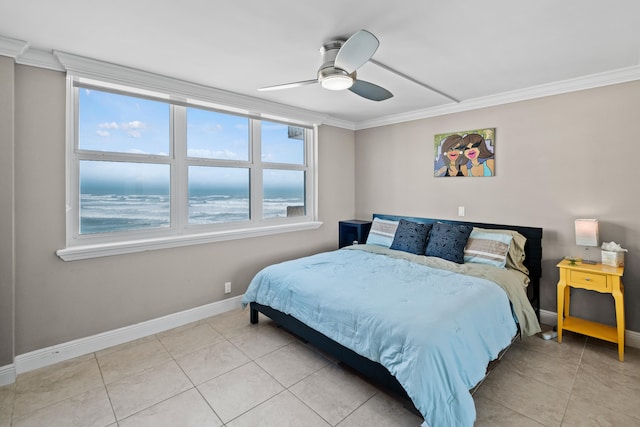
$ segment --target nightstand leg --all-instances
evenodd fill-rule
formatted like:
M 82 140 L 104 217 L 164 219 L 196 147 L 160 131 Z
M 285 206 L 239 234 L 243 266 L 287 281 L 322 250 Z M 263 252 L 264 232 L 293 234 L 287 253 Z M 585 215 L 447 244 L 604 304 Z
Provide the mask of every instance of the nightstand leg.
M 570 315 L 570 299 L 571 287 L 569 286 L 565 286 L 564 293 L 564 316 L 567 317 Z
M 615 303 L 617 324 L 618 346 L 619 360 L 624 362 L 624 352 L 625 330 L 624 305 L 624 300 L 622 292 L 614 290 L 613 295 Z
M 562 281 L 559 281 L 557 287 L 557 342 L 560 343 L 562 342 L 562 333 L 563 329 L 564 311 L 566 305 L 567 311 L 568 314 L 569 297 L 567 294 L 568 287 L 566 287 L 566 283 Z M 565 296 L 567 296 L 567 300 L 565 303 Z

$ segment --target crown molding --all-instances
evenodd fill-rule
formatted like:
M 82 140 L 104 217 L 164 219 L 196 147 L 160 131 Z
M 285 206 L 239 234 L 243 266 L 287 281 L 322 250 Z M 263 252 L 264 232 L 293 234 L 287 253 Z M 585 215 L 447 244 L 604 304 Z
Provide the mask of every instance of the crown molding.
M 0 35 L 0 55 L 14 58 L 16 64 L 26 65 L 58 71 L 66 71 L 50 50 L 48 51 L 31 47 L 28 42 Z
M 450 103 L 445 105 L 369 120 L 362 121 L 355 124 L 355 130 L 359 130 L 433 117 L 522 101 L 611 85 L 633 81 L 640 80 L 640 66 L 633 66 L 608 72 L 600 73 L 573 79 L 530 87 L 525 89 L 506 92 L 494 95 L 466 100 L 459 103 Z
M 325 114 L 260 99 L 161 75 L 59 51 L 47 51 L 31 47 L 28 42 L 0 35 L 0 55 L 11 57 L 19 64 L 69 73 L 76 77 L 91 79 L 119 85 L 156 91 L 165 92 L 178 99 L 190 99 L 220 106 L 225 109 L 231 109 L 254 116 L 286 122 L 308 125 L 319 125 L 324 123 L 328 116 Z M 346 124 L 353 129 L 353 123 Z
M 355 131 L 356 129 L 356 123 L 347 120 L 339 119 L 334 117 L 328 116 L 324 122 L 323 121 L 323 125 L 327 125 L 345 129 Z
M 0 54 L 14 58 L 16 63 L 59 71 L 66 71 L 77 76 L 128 86 L 168 92 L 175 95 L 186 96 L 201 101 L 218 103 L 221 107 L 235 108 L 244 113 L 284 121 L 288 121 L 314 125 L 328 125 L 355 131 L 473 110 L 616 84 L 640 80 L 640 65 L 532 87 L 489 96 L 471 99 L 379 118 L 355 122 L 334 117 L 321 113 L 289 106 L 168 77 L 58 51 L 50 52 L 30 47 L 28 42 L 0 35 Z
M 0 35 L 0 55 L 15 58 L 19 57 L 29 46 L 28 42 Z
M 20 55 L 16 59 L 16 63 L 26 65 L 57 71 L 65 71 L 65 69 L 53 54 L 53 52 L 29 47 Z
M 309 125 L 320 125 L 326 120 L 327 116 L 319 113 L 268 101 L 219 89 L 140 70 L 59 51 L 53 51 L 55 56 L 67 72 L 75 77 L 105 82 L 120 85 L 166 93 L 177 99 L 202 101 L 225 108 L 233 108 L 242 113 L 289 122 L 297 122 Z

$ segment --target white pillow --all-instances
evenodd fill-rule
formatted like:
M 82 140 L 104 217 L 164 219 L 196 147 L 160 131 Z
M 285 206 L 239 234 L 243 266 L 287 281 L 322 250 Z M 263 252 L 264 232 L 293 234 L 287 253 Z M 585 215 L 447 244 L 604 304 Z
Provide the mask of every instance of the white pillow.
M 509 234 L 495 233 L 484 232 L 474 228 L 470 235 L 464 250 L 464 263 L 478 263 L 492 265 L 501 268 L 505 267 L 510 246 L 513 236 Z
M 367 238 L 366 244 L 371 244 L 383 246 L 388 248 L 392 245 L 397 227 L 398 227 L 399 221 L 384 220 L 377 217 L 373 219 L 372 225 Z

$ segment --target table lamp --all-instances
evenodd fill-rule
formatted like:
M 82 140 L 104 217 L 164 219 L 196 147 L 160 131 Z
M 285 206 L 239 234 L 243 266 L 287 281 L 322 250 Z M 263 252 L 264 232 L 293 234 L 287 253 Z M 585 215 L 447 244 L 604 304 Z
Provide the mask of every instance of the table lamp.
M 596 262 L 589 259 L 589 247 L 597 247 L 599 244 L 599 237 L 598 220 L 594 219 L 576 219 L 575 222 L 576 245 L 581 246 L 585 246 L 586 258 L 588 259 L 581 261 L 586 264 L 596 264 Z

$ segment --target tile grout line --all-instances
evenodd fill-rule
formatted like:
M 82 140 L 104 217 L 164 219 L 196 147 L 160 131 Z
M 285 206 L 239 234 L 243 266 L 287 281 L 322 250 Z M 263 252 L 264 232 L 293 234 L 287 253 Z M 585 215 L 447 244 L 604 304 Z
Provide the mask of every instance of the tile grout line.
M 315 370 L 289 386 L 286 386 L 279 381 L 257 362 L 258 361 L 252 360 L 256 365 L 273 379 L 285 389 L 260 404 L 260 405 L 270 400 L 286 391 L 302 404 L 314 413 L 328 424 L 331 425 L 331 423 L 323 417 L 316 411 L 305 402 L 300 399 L 290 388 L 298 384 L 326 367 L 328 365 L 324 365 L 324 366 Z M 293 344 L 299 342 L 301 342 L 299 338 L 296 337 L 296 341 L 291 342 L 286 345 L 279 348 L 259 357 L 260 358 L 273 353 Z M 327 360 L 328 363 L 332 363 L 328 359 Z M 338 424 L 344 420 L 343 418 Z M 320 356 L 324 358 L 321 354 Z
M 16 419 L 28 419 L 33 416 L 33 412 L 41 411 L 50 408 L 81 395 L 100 388 L 99 386 L 93 387 L 83 391 L 49 403 L 43 406 L 35 408 L 28 413 L 20 416 L 15 417 L 15 404 L 17 400 L 17 380 L 14 384 L 15 389 L 10 421 L 10 426 L 14 425 Z M 99 364 L 96 359 L 96 364 L 100 373 L 102 384 L 102 388 L 104 388 L 113 411 L 113 407 L 102 375 Z M 94 353 L 88 353 L 82 356 L 87 356 L 90 354 L 95 357 Z M 37 369 L 44 369 L 49 367 L 43 367 Z M 89 363 L 89 360 L 85 361 Z M 58 363 L 64 363 L 64 361 Z
M 265 372 L 279 384 L 283 386 L 284 390 L 239 415 L 234 420 L 286 391 L 290 393 L 298 401 L 314 413 L 321 419 L 331 426 L 336 426 L 345 421 L 350 416 L 381 392 L 377 389 L 372 395 L 342 418 L 335 424 L 333 424 L 305 402 L 296 394 L 290 388 L 298 384 L 320 371 L 332 365 L 339 369 L 344 370 L 340 363 L 335 362 L 317 350 L 317 348 L 296 336 L 296 335 L 276 324 L 278 330 L 293 337 L 293 341 L 264 354 L 254 359 L 247 355 L 259 368 Z M 325 365 L 306 375 L 304 377 L 287 387 L 270 374 L 266 369 L 261 366 L 256 360 L 268 355 L 276 352 L 286 347 L 294 344 L 298 343 L 308 350 L 321 357 L 327 362 Z
M 154 337 L 176 365 L 183 373 L 193 387 L 166 398 L 147 407 L 141 409 L 119 420 L 116 413 L 115 415 L 115 409 L 111 400 L 111 397 L 108 391 L 107 385 L 104 379 L 100 365 L 97 359 L 97 355 L 94 353 L 101 375 L 112 409 L 116 423 L 119 425 L 120 421 L 123 421 L 150 408 L 166 401 L 194 388 L 193 382 L 190 377 L 186 374 L 182 368 L 177 362 L 173 356 L 164 345 L 158 336 L 158 334 L 149 335 Z M 129 376 L 134 376 L 142 374 L 168 362 L 166 361 L 150 367 L 149 367 L 140 372 L 130 374 Z M 113 381 L 113 383 L 123 380 L 126 376 Z
M 118 420 L 109 391 L 106 384 L 102 370 L 102 369 L 98 360 L 96 352 L 93 352 L 92 355 L 94 359 L 99 370 L 103 386 L 109 402 L 116 425 L 119 425 Z
M 332 424 L 327 420 L 324 417 L 311 407 L 298 396 L 294 393 L 288 389 L 287 390 L 293 397 L 310 410 L 314 413 L 321 419 L 331 426 Z M 339 422 L 336 425 L 343 421 L 344 419 Z
M 253 363 L 275 381 L 284 388 L 283 390 L 276 394 L 248 409 L 227 422 L 223 424 L 225 425 L 237 419 L 285 392 L 289 393 L 302 404 L 314 413 L 321 419 L 331 426 L 332 424 L 297 396 L 297 395 L 289 389 L 315 373 L 325 368 L 329 364 L 333 364 L 333 362 L 320 353 L 314 352 L 327 361 L 327 364 L 302 378 L 288 387 L 283 384 L 279 381 L 257 362 L 258 359 L 274 353 L 292 344 L 297 342 L 302 344 L 306 344 L 293 334 L 279 326 L 276 326 L 278 331 L 292 336 L 293 340 L 283 345 L 255 358 L 245 352 L 227 338 L 224 338 L 228 341 L 250 360 L 250 361 L 227 372 L 231 372 L 249 363 Z M 215 330 L 224 336 L 222 332 L 218 331 L 213 325 L 209 325 Z M 219 377 L 225 374 L 222 374 L 218 376 L 207 380 L 208 381 Z M 347 417 L 343 417 L 338 423 L 342 422 Z
M 182 366 L 178 362 L 175 357 L 164 344 L 158 334 L 153 334 L 153 336 L 159 343 L 169 356 L 171 359 L 185 376 L 192 385 L 192 387 L 177 393 L 151 405 L 136 412 L 120 420 L 116 417 L 116 424 L 148 409 L 165 402 L 188 391 L 195 389 L 219 420 L 222 422 L 222 420 L 215 410 L 211 406 L 207 400 L 201 393 L 197 386 L 188 374 L 184 370 Z M 209 345 L 211 346 L 216 345 L 229 340 L 213 327 L 207 323 L 207 325 L 222 336 L 224 340 L 217 343 Z M 192 351 L 195 352 L 203 349 L 199 349 Z M 210 347 L 208 345 L 202 348 Z M 226 425 L 224 422 L 222 425 Z
M 11 407 L 11 411 L 9 419 L 9 427 L 13 426 L 13 418 L 15 407 L 16 398 L 17 390 L 17 377 L 16 380 L 12 385 L 13 390 L 12 393 L 13 399 Z
M 205 348 L 221 344 L 226 341 L 242 354 L 247 357 L 249 361 L 225 372 L 208 379 L 200 384 L 201 385 L 207 382 L 215 379 L 248 365 L 253 362 L 259 369 L 264 370 L 253 358 L 234 343 L 221 331 L 216 328 L 208 322 L 204 323 L 222 337 L 222 341 L 204 347 L 187 354 L 192 354 Z M 193 387 L 204 400 L 212 411 L 222 423 L 223 426 L 252 410 L 276 396 L 269 398 L 235 417 L 227 422 L 224 422 L 219 415 L 204 396 L 198 387 L 184 370 L 174 356 L 161 341 L 160 337 L 156 337 L 165 350 L 171 357 L 183 373 L 188 379 L 192 383 Z M 284 389 L 276 395 L 288 390 L 285 386 L 276 380 Z M 286 346 L 285 345 L 265 354 L 265 355 L 270 354 Z M 248 331 L 242 334 L 250 333 Z M 271 376 L 268 372 L 264 371 L 270 376 Z M 264 355 L 258 356 L 263 357 Z
M 372 395 L 361 404 L 357 406 L 354 410 L 350 412 L 338 422 L 335 426 L 337 426 L 344 421 L 350 416 L 353 414 L 376 396 L 380 394 L 380 390 L 376 390 Z
M 225 425 L 237 419 L 267 402 L 286 391 L 295 396 L 287 387 L 275 378 L 260 365 L 256 360 L 273 353 L 291 344 L 291 342 L 284 345 L 257 357 L 258 358 L 254 358 L 245 352 L 225 337 L 226 340 L 249 359 L 250 361 L 206 381 L 210 381 L 221 376 L 234 371 L 251 363 L 255 365 L 264 372 L 281 386 L 283 387 L 283 390 L 250 408 L 233 418 L 227 422 L 222 421 Z M 216 327 L 209 325 L 215 330 L 222 335 L 222 332 L 221 332 L 214 328 Z
M 583 345 L 579 360 L 574 374 L 573 379 L 569 393 L 568 399 L 564 409 L 560 423 L 560 426 L 562 426 L 565 419 L 572 396 L 574 392 L 574 389 L 578 373 L 580 369 L 587 344 L 587 339 L 585 339 Z
M 161 337 L 156 337 L 162 346 L 167 352 L 170 356 L 174 362 L 189 381 L 193 387 L 213 413 L 218 419 L 222 423 L 222 427 L 226 426 L 226 424 L 204 396 L 198 387 L 180 364 L 176 359 L 172 353 L 168 350 L 160 338 Z M 219 333 L 223 338 L 225 340 L 220 342 L 228 341 L 228 339 L 212 326 L 207 322 L 204 323 L 217 333 Z M 173 396 L 165 400 L 175 397 Z M 220 343 L 215 343 L 214 346 Z M 196 350 L 194 351 L 200 351 Z

